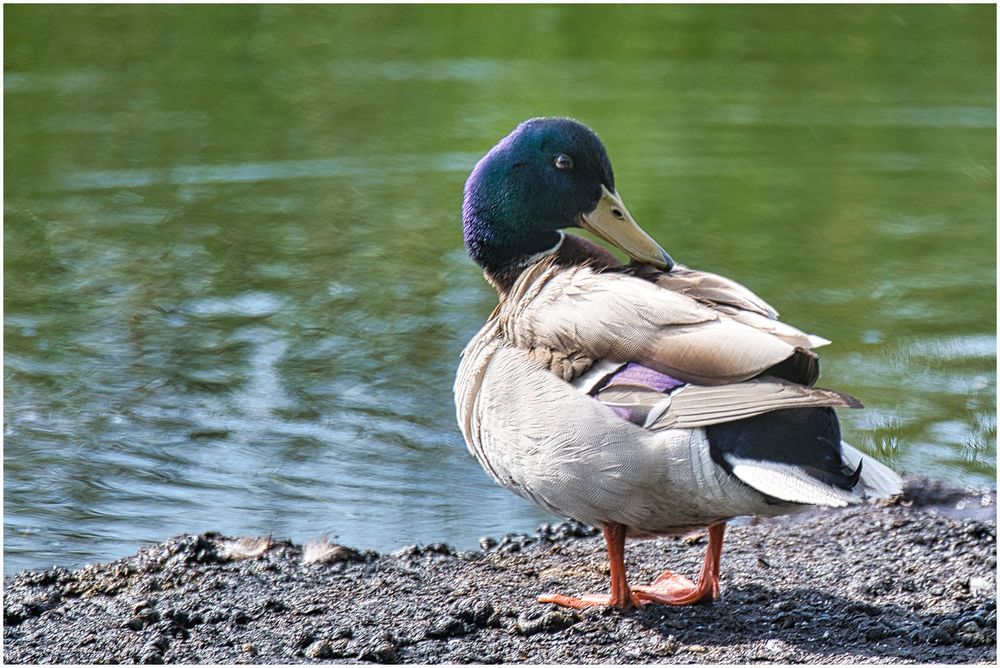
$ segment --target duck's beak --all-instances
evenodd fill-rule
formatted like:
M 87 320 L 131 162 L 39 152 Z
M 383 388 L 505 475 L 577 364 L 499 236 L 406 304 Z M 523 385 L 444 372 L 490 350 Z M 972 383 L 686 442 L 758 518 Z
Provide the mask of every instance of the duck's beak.
M 622 250 L 633 259 L 669 271 L 674 267 L 674 261 L 652 238 L 639 227 L 625 207 L 620 197 L 602 185 L 602 195 L 594 210 L 580 215 L 580 226 Z

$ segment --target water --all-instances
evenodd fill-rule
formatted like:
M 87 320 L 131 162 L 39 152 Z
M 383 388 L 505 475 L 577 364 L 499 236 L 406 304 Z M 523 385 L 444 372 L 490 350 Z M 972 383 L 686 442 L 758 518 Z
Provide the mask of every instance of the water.
M 822 383 L 858 395 L 868 409 L 843 415 L 849 439 L 904 471 L 980 485 L 996 480 L 995 8 L 990 6 L 347 7 L 346 6 L 6 6 L 5 11 L 4 572 L 113 559 L 176 533 L 212 530 L 306 540 L 324 533 L 351 545 L 389 551 L 407 543 L 444 541 L 470 549 L 481 535 L 530 530 L 550 517 L 492 483 L 466 452 L 454 420 L 451 386 L 459 352 L 490 311 L 496 298 L 462 250 L 459 209 L 462 183 L 477 158 L 520 120 L 542 114 L 573 115 L 597 129 L 610 149 L 620 190 L 634 216 L 680 262 L 737 278 L 780 309 L 785 320 L 835 340 L 825 352 Z

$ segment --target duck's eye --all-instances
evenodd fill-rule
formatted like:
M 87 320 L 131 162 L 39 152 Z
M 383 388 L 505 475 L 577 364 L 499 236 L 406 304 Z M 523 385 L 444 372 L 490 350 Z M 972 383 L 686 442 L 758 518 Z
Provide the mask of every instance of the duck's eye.
M 554 164 L 557 169 L 564 170 L 571 170 L 573 167 L 573 162 L 570 156 L 564 154 L 560 154 L 554 159 Z

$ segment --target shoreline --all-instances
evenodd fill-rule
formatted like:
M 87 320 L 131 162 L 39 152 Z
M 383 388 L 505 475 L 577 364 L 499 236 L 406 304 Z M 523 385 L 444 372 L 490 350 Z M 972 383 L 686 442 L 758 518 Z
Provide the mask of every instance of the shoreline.
M 602 539 L 578 524 L 543 525 L 537 533 L 484 540 L 485 551 L 460 552 L 442 544 L 404 547 L 388 555 L 320 542 L 301 546 L 269 539 L 229 538 L 210 533 L 175 537 L 112 563 L 24 572 L 4 578 L 4 652 L 7 663 L 361 663 L 720 663 L 996 663 L 996 492 L 956 489 L 937 481 L 910 477 L 903 496 L 891 505 L 868 505 L 730 525 L 723 554 L 722 598 L 712 604 L 676 608 L 651 605 L 642 610 L 592 609 L 578 612 L 534 601 L 543 592 L 606 591 L 607 561 Z M 625 554 L 631 583 L 647 582 L 666 567 L 694 577 L 704 552 L 704 536 L 628 540 Z

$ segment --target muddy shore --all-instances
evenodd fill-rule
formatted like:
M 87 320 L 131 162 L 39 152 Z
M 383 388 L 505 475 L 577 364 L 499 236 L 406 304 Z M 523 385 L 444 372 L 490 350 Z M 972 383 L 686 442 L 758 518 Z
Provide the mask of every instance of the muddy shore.
M 868 506 L 730 526 L 723 556 L 722 599 L 710 605 L 576 612 L 534 602 L 544 592 L 604 591 L 607 586 L 607 562 L 602 540 L 586 527 L 570 524 L 543 527 L 534 534 L 483 540 L 483 551 L 458 552 L 445 545 L 410 546 L 385 555 L 326 544 L 296 545 L 284 541 L 236 539 L 210 534 L 174 538 L 118 561 L 70 570 L 27 571 L 4 579 L 4 660 L 8 663 L 306 663 L 318 662 L 431 663 L 792 663 L 996 663 L 996 491 L 959 490 L 923 479 L 910 479 L 904 497 L 891 505 Z M 628 542 L 627 561 L 632 582 L 649 581 L 665 568 L 695 576 L 706 544 L 702 536 Z

